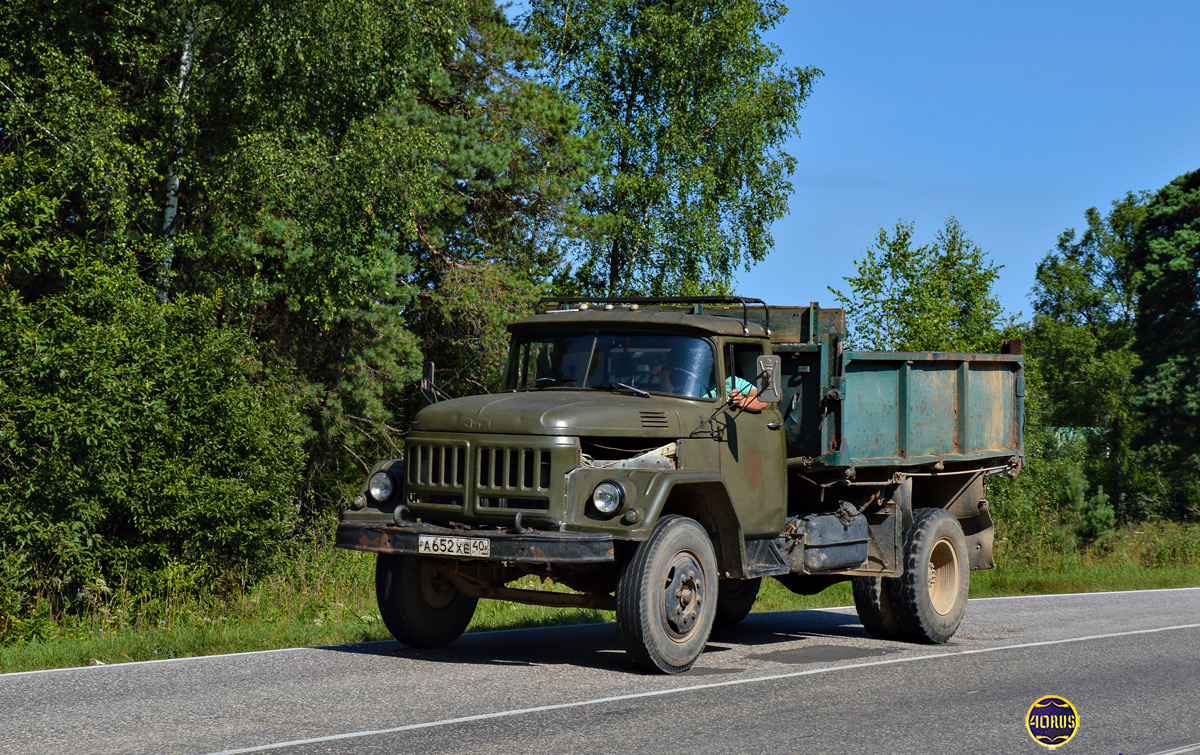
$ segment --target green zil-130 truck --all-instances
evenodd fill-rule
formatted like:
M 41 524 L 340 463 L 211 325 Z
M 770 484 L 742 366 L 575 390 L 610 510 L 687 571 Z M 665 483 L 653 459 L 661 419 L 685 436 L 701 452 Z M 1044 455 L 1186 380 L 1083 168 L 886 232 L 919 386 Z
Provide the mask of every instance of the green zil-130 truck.
M 816 306 L 769 307 L 756 298 L 546 298 L 534 315 L 514 323 L 504 392 L 436 401 L 418 411 L 405 443 L 404 458 L 378 462 L 339 522 L 337 546 L 377 554 L 376 585 L 381 617 L 396 639 L 413 647 L 447 646 L 465 630 L 481 597 L 550 606 L 613 609 L 624 645 L 636 666 L 668 673 L 687 671 L 702 652 L 713 625 L 738 623 L 750 611 L 763 577 L 773 577 L 795 593 L 811 594 L 850 579 L 859 616 L 871 634 L 940 644 L 955 634 L 965 612 L 970 570 L 993 568 L 993 524 L 985 497 L 984 478 L 997 474 L 1016 475 L 1023 463 L 1024 380 L 1020 341 L 1005 342 L 999 354 L 852 351 L 844 348 L 844 312 Z M 574 592 L 517 589 L 510 584 L 528 574 L 551 580 Z

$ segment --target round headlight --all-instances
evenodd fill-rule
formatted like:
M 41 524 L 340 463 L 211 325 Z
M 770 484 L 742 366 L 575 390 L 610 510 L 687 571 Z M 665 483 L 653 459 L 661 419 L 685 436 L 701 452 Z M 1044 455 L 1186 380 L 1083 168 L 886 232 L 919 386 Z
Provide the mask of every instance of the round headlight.
M 394 492 L 394 483 L 390 474 L 385 471 L 379 471 L 372 475 L 369 481 L 368 491 L 372 499 L 378 502 L 386 501 Z
M 624 503 L 624 490 L 617 482 L 606 481 L 599 484 L 595 489 L 592 496 L 592 504 L 599 513 L 609 515 L 616 513 Z

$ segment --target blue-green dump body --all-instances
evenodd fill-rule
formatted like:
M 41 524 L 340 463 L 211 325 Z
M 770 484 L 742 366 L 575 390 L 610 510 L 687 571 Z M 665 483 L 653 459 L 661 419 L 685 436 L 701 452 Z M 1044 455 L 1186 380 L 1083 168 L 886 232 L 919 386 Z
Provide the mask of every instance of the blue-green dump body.
M 822 456 L 828 466 L 902 466 L 999 459 L 1023 455 L 1024 388 L 1023 359 L 1020 355 L 937 352 L 844 352 L 843 359 L 841 429 L 838 447 Z
M 1012 353 L 907 352 L 843 351 L 844 323 L 842 310 L 820 309 L 816 306 L 773 309 L 772 349 L 781 359 L 781 402 L 789 466 L 808 469 L 930 466 L 935 470 L 954 465 L 978 468 L 995 459 L 997 466 L 1018 467 L 1023 463 L 1024 365 L 1018 342 L 1010 342 L 1001 350 Z

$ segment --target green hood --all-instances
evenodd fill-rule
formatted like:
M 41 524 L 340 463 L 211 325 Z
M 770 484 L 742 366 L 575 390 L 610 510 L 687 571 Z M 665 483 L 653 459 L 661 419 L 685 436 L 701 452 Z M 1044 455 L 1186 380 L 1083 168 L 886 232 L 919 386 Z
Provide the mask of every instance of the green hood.
M 715 406 L 709 402 L 653 397 L 649 398 L 597 390 L 542 390 L 472 396 L 440 402 L 419 410 L 413 424 L 413 431 L 543 435 L 679 437 L 681 424 L 680 410 L 694 417 L 689 428 L 694 427 L 702 414 L 706 418 Z

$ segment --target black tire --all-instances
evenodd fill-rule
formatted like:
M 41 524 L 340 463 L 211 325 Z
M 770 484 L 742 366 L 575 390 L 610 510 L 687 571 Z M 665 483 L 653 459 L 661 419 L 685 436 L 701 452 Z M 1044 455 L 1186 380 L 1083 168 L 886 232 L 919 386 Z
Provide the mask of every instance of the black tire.
M 854 577 L 852 583 L 855 606 L 859 617 L 868 633 L 880 639 L 893 639 L 901 636 L 902 630 L 900 621 L 892 601 L 891 590 L 894 579 L 877 577 Z
M 639 545 L 620 577 L 617 588 L 617 622 L 624 645 L 635 665 L 642 669 L 670 674 L 689 670 L 707 642 L 717 609 L 717 569 L 714 549 L 707 533 L 694 519 L 669 514 L 660 518 L 646 541 Z
M 757 578 L 745 580 L 720 578 L 718 585 L 718 597 L 714 625 L 719 626 L 732 626 L 742 621 L 751 610 L 761 587 L 761 578 Z
M 472 619 L 478 600 L 464 594 L 452 583 L 438 576 L 429 559 L 408 555 L 378 554 L 376 569 L 376 594 L 382 620 L 395 639 L 413 648 L 434 648 L 447 646 L 459 637 Z
M 969 590 L 969 562 L 965 540 L 960 524 L 952 514 L 942 509 L 922 508 L 914 512 L 914 523 L 904 530 L 903 560 L 905 572 L 892 583 L 891 597 L 904 636 L 913 641 L 939 644 L 948 641 L 958 629 L 964 614 Z

